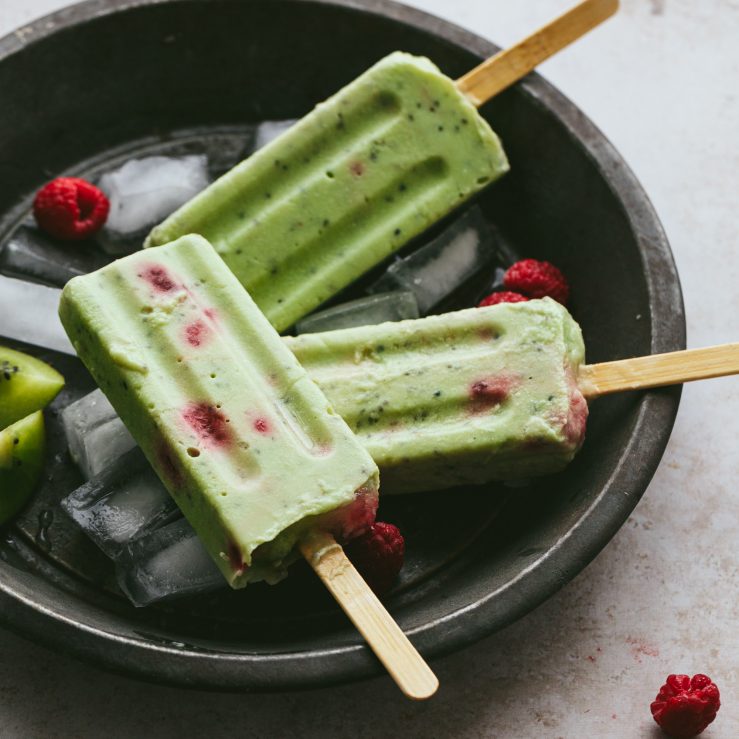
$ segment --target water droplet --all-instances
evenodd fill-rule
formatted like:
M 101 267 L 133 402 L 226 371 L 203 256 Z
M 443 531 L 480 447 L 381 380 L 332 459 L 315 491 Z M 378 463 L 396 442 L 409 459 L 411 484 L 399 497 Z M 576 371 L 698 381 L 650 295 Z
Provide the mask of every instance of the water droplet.
M 53 522 L 54 518 L 54 512 L 50 509 L 45 509 L 38 513 L 39 528 L 35 538 L 37 545 L 42 549 L 47 552 L 51 550 L 52 544 L 49 534 L 49 528 Z

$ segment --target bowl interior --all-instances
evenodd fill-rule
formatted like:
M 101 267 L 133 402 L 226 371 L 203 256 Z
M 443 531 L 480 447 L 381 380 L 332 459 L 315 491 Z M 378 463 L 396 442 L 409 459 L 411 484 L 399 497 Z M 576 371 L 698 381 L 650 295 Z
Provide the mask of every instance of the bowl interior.
M 484 42 L 435 19 L 385 3 L 356 6 L 292 0 L 255 3 L 204 1 L 146 3 L 111 13 L 114 3 L 94 2 L 58 14 L 55 32 L 35 34 L 26 46 L 0 41 L 0 140 L 6 142 L 0 169 L 0 238 L 4 239 L 27 214 L 33 192 L 48 178 L 65 172 L 87 177 L 131 155 L 163 151 L 219 137 L 238 142 L 248 125 L 261 120 L 299 117 L 381 57 L 397 48 L 430 57 L 453 78 L 470 68 L 491 48 Z M 81 482 L 64 446 L 57 413 L 94 386 L 77 359 L 17 344 L 58 366 L 69 382 L 48 413 L 50 464 L 42 489 L 4 539 L 0 569 L 6 623 L 37 638 L 118 669 L 161 680 L 213 687 L 278 688 L 357 677 L 380 670 L 359 638 L 305 566 L 298 564 L 287 582 L 135 610 L 116 590 L 110 562 L 64 517 L 57 503 Z M 643 491 L 661 455 L 677 408 L 678 392 L 666 391 L 643 396 L 628 394 L 601 400 L 592 405 L 586 445 L 568 471 L 517 489 L 499 485 L 383 499 L 379 517 L 398 523 L 407 535 L 408 559 L 400 584 L 386 603 L 427 655 L 447 651 L 502 626 L 538 604 L 584 566 L 616 531 Z M 575 109 L 538 79 L 501 94 L 482 111 L 504 142 L 513 170 L 479 198 L 480 206 L 520 255 L 547 259 L 559 265 L 572 282 L 572 313 L 583 327 L 590 362 L 681 347 L 684 325 L 677 278 L 664 237 L 643 193 L 605 141 Z

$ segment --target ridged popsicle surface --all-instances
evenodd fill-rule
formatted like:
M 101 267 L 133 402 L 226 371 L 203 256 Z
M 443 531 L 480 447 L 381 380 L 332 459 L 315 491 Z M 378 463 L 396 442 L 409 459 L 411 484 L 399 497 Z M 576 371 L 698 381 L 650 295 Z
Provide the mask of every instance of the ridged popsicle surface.
M 257 579 L 276 580 L 283 576 L 298 537 L 312 525 L 320 525 L 347 539 L 373 522 L 377 499 L 377 467 L 211 246 L 199 236 L 188 236 L 160 249 L 139 252 L 91 274 L 70 281 L 63 292 L 59 315 L 78 353 L 233 586 Z
M 209 240 L 278 331 L 287 328 L 508 170 L 508 163 L 498 137 L 456 86 L 427 59 L 395 51 L 315 109 L 285 133 L 235 167 L 151 231 L 145 246 L 159 246 L 188 233 L 197 233 Z
M 584 361 L 584 346 L 579 326 L 562 305 L 548 299 L 476 308 L 426 318 L 284 338 L 287 344 L 333 404 L 380 467 L 384 493 L 420 491 L 546 474 L 560 470 L 570 462 L 583 442 L 588 409 L 576 382 L 579 365 Z

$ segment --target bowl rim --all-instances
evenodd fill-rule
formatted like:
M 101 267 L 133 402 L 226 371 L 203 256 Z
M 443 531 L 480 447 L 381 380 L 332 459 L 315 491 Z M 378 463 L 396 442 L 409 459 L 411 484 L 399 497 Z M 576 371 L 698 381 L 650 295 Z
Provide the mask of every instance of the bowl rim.
M 364 644 L 297 652 L 265 655 L 197 650 L 126 637 L 70 617 L 65 594 L 52 609 L 37 600 L 39 581 L 16 571 L 11 583 L 4 568 L 0 568 L 0 622 L 15 633 L 110 670 L 154 682 L 205 689 L 267 691 L 316 687 L 381 675 L 381 667 Z M 406 632 L 422 654 L 431 658 L 454 652 L 506 626 L 541 604 L 580 572 L 614 536 L 643 495 L 664 453 L 678 409 L 680 387 L 642 396 L 634 430 L 611 478 L 581 517 L 556 544 L 505 585 L 470 604 Z M 678 274 L 664 230 L 649 199 L 638 180 L 607 138 L 572 102 L 534 72 L 518 83 L 527 95 L 558 118 L 564 130 L 587 154 L 621 205 L 638 244 L 652 319 L 651 352 L 658 353 L 685 348 L 686 327 L 683 300 Z M 188 0 L 88 0 L 45 15 L 0 39 L 0 63 L 48 36 L 97 18 L 147 6 L 174 4 Z M 448 21 L 390 0 L 290 0 L 318 5 L 337 6 L 403 23 L 464 49 L 483 59 L 499 50 L 494 44 Z M 649 462 L 635 467 L 623 463 L 636 447 L 651 447 Z

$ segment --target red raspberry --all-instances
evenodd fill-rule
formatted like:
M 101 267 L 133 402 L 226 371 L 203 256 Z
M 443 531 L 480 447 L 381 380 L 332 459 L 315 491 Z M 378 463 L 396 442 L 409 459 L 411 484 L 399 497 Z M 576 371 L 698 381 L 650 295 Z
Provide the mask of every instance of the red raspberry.
M 504 303 L 512 303 L 525 302 L 529 300 L 529 298 L 516 292 L 506 291 L 501 291 L 499 292 L 494 292 L 484 298 L 478 305 L 478 307 L 482 307 Z
M 386 592 L 393 584 L 403 564 L 405 548 L 404 538 L 397 527 L 389 523 L 375 522 L 366 533 L 350 542 L 345 548 L 346 554 L 373 590 L 378 594 Z
M 530 298 L 537 298 L 550 297 L 564 305 L 567 301 L 569 294 L 569 286 L 562 272 L 551 263 L 532 259 L 526 259 L 515 263 L 505 273 L 503 283 L 507 289 L 521 292 Z
M 108 216 L 109 202 L 104 193 L 92 184 L 80 178 L 68 177 L 59 177 L 48 183 L 37 192 L 33 205 L 34 216 L 39 226 L 45 231 L 56 238 L 73 241 L 87 238 L 99 230 L 104 224 Z
M 720 705 L 720 697 L 718 688 L 707 675 L 695 674 L 692 679 L 687 675 L 670 674 L 661 688 L 655 700 L 651 705 L 651 712 L 658 725 L 670 736 L 679 739 L 686 739 L 700 734 L 715 718 Z

